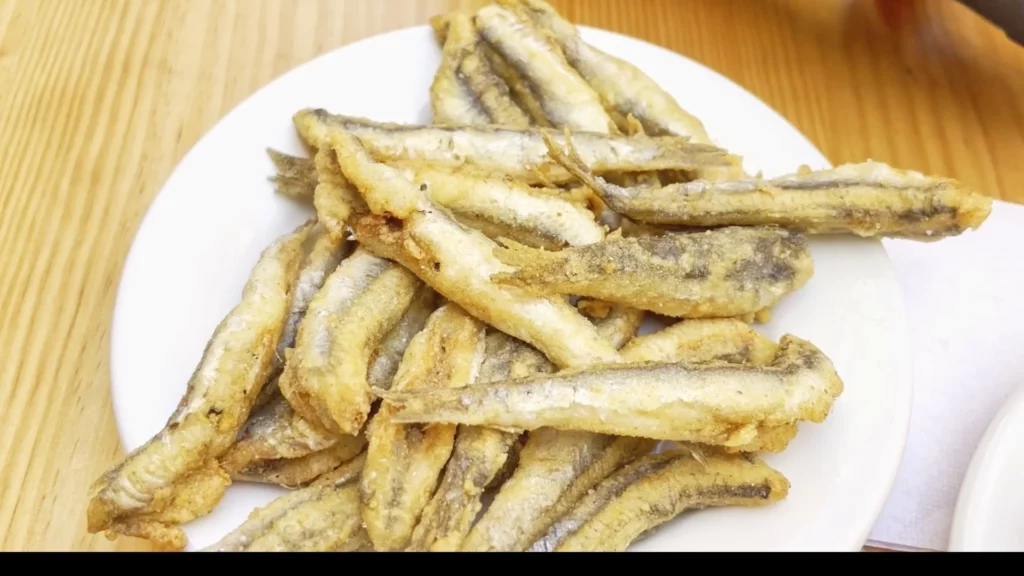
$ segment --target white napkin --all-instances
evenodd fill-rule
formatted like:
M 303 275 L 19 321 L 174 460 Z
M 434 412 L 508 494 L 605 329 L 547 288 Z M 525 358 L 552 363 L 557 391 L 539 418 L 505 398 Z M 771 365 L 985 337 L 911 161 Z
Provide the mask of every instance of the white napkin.
M 992 213 L 979 230 L 927 244 L 901 240 L 884 240 L 902 289 L 913 357 L 914 399 L 909 436 L 899 474 L 886 505 L 870 536 L 870 545 L 946 551 L 949 530 L 961 482 L 976 447 L 992 418 L 1012 391 L 1024 382 L 1024 207 L 995 200 Z

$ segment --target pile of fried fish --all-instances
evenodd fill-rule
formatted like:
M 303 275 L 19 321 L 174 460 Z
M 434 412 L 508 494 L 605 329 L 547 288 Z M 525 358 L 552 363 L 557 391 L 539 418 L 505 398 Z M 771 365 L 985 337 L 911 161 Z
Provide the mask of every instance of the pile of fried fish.
M 802 422 L 823 422 L 844 386 L 832 363 L 814 344 L 789 334 L 774 343 L 750 327 L 813 275 L 807 235 L 831 234 L 935 240 L 978 227 L 990 213 L 990 201 L 957 182 L 869 162 L 769 179 L 745 174 L 740 159 L 713 144 L 701 123 L 639 69 L 584 42 L 575 26 L 541 0 L 501 0 L 473 11 L 449 13 L 431 20 L 444 54 L 430 91 L 434 125 L 396 125 L 309 109 L 296 112 L 293 123 L 312 152 L 306 159 L 271 151 L 277 192 L 315 207 L 316 217 L 264 249 L 235 308 L 219 324 L 165 429 L 94 482 L 88 507 L 88 530 L 146 538 L 178 550 L 187 544 L 179 525 L 211 512 L 232 482 L 262 482 L 290 488 L 208 551 L 618 551 L 687 510 L 726 506 L 765 506 L 785 498 L 791 484 L 756 455 L 784 450 Z M 645 316 L 672 320 L 665 328 L 638 337 Z

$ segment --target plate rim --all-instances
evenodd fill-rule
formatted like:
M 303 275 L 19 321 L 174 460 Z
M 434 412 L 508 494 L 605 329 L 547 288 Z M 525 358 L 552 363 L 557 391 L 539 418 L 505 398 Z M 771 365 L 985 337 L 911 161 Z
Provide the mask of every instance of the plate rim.
M 1000 449 L 1006 442 L 1006 428 L 1016 419 L 1024 418 L 1024 384 L 1017 386 L 1006 398 L 987 426 L 973 453 L 967 469 L 959 487 L 949 534 L 948 551 L 957 552 L 988 551 L 987 548 L 972 540 L 973 529 L 979 520 L 977 510 L 984 500 L 984 493 L 978 489 L 986 479 Z
M 161 184 L 135 229 L 120 273 L 110 320 L 109 353 L 108 353 L 111 405 L 121 450 L 126 454 L 131 450 L 125 443 L 125 410 L 118 410 L 115 392 L 115 367 L 119 353 L 115 343 L 121 340 L 118 335 L 124 328 L 124 305 L 125 281 L 137 267 L 139 238 L 168 197 L 164 191 L 207 139 L 232 117 L 242 113 L 257 96 L 274 85 L 285 83 L 290 76 L 309 66 L 364 43 L 430 29 L 429 24 L 418 24 L 370 35 L 338 46 L 297 64 L 253 90 L 213 123 L 185 152 Z M 857 541 L 850 546 L 849 551 L 860 551 L 868 540 L 871 531 L 883 511 L 897 478 L 906 448 L 913 409 L 914 386 L 912 362 L 910 358 L 910 339 L 902 290 L 896 277 L 891 257 L 882 242 L 876 239 L 885 255 L 885 268 L 897 289 L 897 297 L 893 303 L 899 317 L 892 320 L 900 330 L 900 337 L 893 339 L 901 348 L 901 354 L 895 355 L 908 360 L 890 364 L 887 371 L 895 380 L 902 376 L 907 381 L 902 394 L 893 396 L 893 400 L 900 399 L 906 408 L 892 415 L 900 421 L 893 424 L 894 432 L 898 432 L 898 438 L 888 445 L 888 472 L 884 482 L 880 480 L 876 483 L 877 496 L 872 507 L 865 507 L 864 524 L 859 528 Z M 826 163 L 827 167 L 833 167 L 831 160 L 800 130 L 787 118 L 751 91 L 713 68 L 683 54 L 641 38 L 602 28 L 578 24 L 577 28 L 585 35 L 594 34 L 609 36 L 617 40 L 631 42 L 672 57 L 684 59 L 760 103 L 778 119 L 802 138 Z

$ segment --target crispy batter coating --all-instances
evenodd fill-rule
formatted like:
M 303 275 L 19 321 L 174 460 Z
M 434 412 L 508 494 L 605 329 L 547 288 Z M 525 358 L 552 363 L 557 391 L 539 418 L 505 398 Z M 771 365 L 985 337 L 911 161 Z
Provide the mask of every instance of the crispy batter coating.
M 406 269 L 390 261 L 374 256 L 360 247 L 340 264 L 310 303 L 305 318 L 299 327 L 294 349 L 288 351 L 286 366 L 278 382 L 281 391 L 299 415 L 335 434 L 358 435 L 369 413 L 372 399 L 367 376 L 371 355 L 383 338 L 399 321 L 412 302 L 422 283 Z
M 472 16 L 466 12 L 455 12 L 448 18 L 441 64 L 435 76 L 430 92 L 435 122 L 441 124 L 492 124 L 520 128 L 530 126 L 530 119 L 512 98 L 507 84 L 495 74 L 488 60 L 482 56 L 479 47 L 482 41 L 474 25 Z
M 366 463 L 360 485 L 363 521 L 375 549 L 379 551 L 393 551 L 405 548 L 421 515 L 437 485 L 440 473 L 451 455 L 455 440 L 456 426 L 440 425 L 425 426 L 397 424 L 391 420 L 391 407 L 382 405 L 368 426 L 367 434 L 369 441 Z M 447 303 L 431 315 L 424 330 L 413 339 L 404 356 L 393 386 L 393 390 L 431 390 L 463 387 L 474 382 L 479 373 L 485 350 L 485 327 L 456 305 Z
M 467 424 L 500 428 L 533 430 L 543 427 L 727 446 L 750 445 L 762 427 L 785 425 L 800 421 L 822 422 L 844 387 L 828 357 L 810 343 L 787 334 L 781 340 L 774 360 L 765 366 L 652 362 L 614 364 L 589 368 L 566 369 L 558 373 L 499 383 L 490 383 L 459 390 L 392 392 L 385 395 L 385 404 L 393 407 L 395 422 L 435 422 Z
M 356 235 L 363 247 L 381 256 L 399 262 L 439 293 L 486 323 L 541 350 L 557 365 L 565 366 L 619 358 L 616 351 L 599 336 L 593 325 L 584 318 L 563 298 L 536 297 L 524 290 L 499 286 L 489 280 L 492 274 L 509 270 L 493 256 L 495 243 L 479 232 L 461 226 L 430 200 L 426 193 L 393 168 L 373 162 L 356 138 L 346 133 L 338 133 L 335 148 L 346 177 L 356 185 L 376 214 L 359 220 L 355 225 Z
M 530 547 L 529 551 L 624 551 L 643 534 L 669 521 L 688 510 L 717 506 L 738 506 L 753 507 L 769 505 L 786 498 L 791 484 L 785 477 L 756 458 L 747 455 L 705 454 L 702 462 L 695 459 L 690 451 L 675 449 L 639 458 L 608 477 L 589 493 L 567 514 L 554 523 L 547 532 Z
M 549 140 L 552 156 L 586 183 L 613 209 L 634 220 L 649 224 L 706 227 L 774 225 L 813 234 L 852 234 L 863 237 L 892 237 L 928 241 L 957 235 L 980 226 L 990 213 L 992 199 L 966 188 L 954 179 L 927 176 L 918 172 L 898 170 L 879 162 L 847 164 L 829 170 L 801 172 L 772 179 L 756 178 L 717 182 L 699 180 L 656 188 L 629 188 L 614 185 L 588 170 L 584 161 L 570 148 Z
M 473 426 L 459 426 L 455 446 L 437 490 L 425 509 L 408 547 L 409 551 L 457 551 L 482 507 L 482 495 L 504 469 L 521 434 Z M 525 344 L 499 331 L 491 330 L 487 335 L 485 356 L 476 383 L 506 380 L 553 371 L 553 367 L 542 354 Z
M 730 227 L 702 232 L 664 234 L 660 236 L 633 238 L 610 238 L 604 241 L 554 252 L 531 248 L 508 241 L 495 254 L 503 263 L 515 267 L 515 272 L 492 275 L 493 280 L 543 294 L 571 294 L 600 299 L 675 317 L 699 318 L 740 316 L 774 306 L 786 295 L 802 287 L 813 273 L 813 263 L 806 239 L 799 233 L 771 227 Z
M 92 533 L 106 531 L 149 538 L 177 549 L 185 546 L 185 535 L 173 525 L 207 512 L 215 505 L 227 484 L 227 477 L 215 461 L 233 442 L 246 421 L 259 392 L 271 373 L 274 355 L 288 314 L 292 288 L 303 254 L 302 245 L 312 225 L 308 224 L 278 239 L 263 251 L 243 290 L 241 300 L 219 324 L 187 386 L 185 394 L 163 430 L 102 475 L 93 485 L 87 512 L 88 530 Z M 196 493 L 190 488 L 193 482 L 202 487 Z
M 207 552 L 306 551 L 356 551 L 368 548 L 368 541 L 360 520 L 358 482 L 366 457 L 362 454 L 320 477 L 309 486 L 285 495 L 252 512 L 243 524 L 216 543 L 203 550 Z

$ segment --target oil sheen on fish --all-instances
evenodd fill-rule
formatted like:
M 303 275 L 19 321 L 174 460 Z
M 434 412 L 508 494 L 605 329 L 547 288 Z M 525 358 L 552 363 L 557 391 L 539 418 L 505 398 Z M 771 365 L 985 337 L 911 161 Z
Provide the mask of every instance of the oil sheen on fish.
M 549 121 L 555 127 L 603 133 L 613 133 L 618 130 L 602 105 L 600 97 L 569 64 L 562 53 L 549 36 L 545 34 L 530 20 L 503 6 L 492 4 L 482 7 L 475 15 L 476 24 L 482 37 L 514 67 L 532 86 Z
M 515 268 L 514 272 L 495 275 L 491 280 L 544 294 L 568 294 L 600 299 L 675 317 L 697 318 L 738 316 L 774 306 L 786 295 L 802 287 L 813 273 L 813 263 L 806 240 L 800 233 L 772 227 L 730 227 L 701 232 L 671 233 L 650 237 L 610 238 L 600 242 L 553 252 L 519 245 L 508 241 L 495 254 L 503 263 Z
M 183 498 L 180 483 L 191 475 L 207 471 L 199 476 L 206 495 L 210 486 L 221 490 L 205 500 L 203 508 L 212 508 L 227 485 L 225 474 L 215 460 L 228 449 L 245 423 L 260 390 L 269 378 L 277 345 L 286 322 L 294 283 L 303 254 L 302 245 L 312 226 L 307 223 L 294 232 L 280 237 L 262 252 L 243 289 L 240 301 L 218 325 L 187 385 L 184 397 L 159 433 L 107 471 L 91 487 L 87 515 L 88 532 L 129 533 L 133 536 L 149 538 L 178 549 L 185 546 L 185 535 L 172 524 L 183 515 L 175 512 L 177 506 L 188 504 L 191 516 L 210 511 L 194 508 L 189 498 Z
M 899 170 L 878 162 L 847 164 L 829 170 L 801 172 L 772 179 L 750 179 L 722 182 L 699 180 L 656 188 L 628 188 L 616 186 L 589 172 L 578 156 L 553 144 L 551 154 L 590 186 L 613 209 L 635 220 L 650 224 L 706 227 L 775 225 L 812 234 L 852 234 L 863 237 L 892 237 L 927 241 L 957 235 L 980 226 L 991 212 L 991 199 L 967 188 L 953 179 L 927 176 L 918 172 Z
M 489 280 L 492 274 L 511 270 L 492 255 L 496 244 L 481 233 L 458 224 L 449 215 L 430 200 L 426 193 L 392 167 L 374 162 L 354 136 L 341 132 L 335 139 L 335 149 L 345 175 L 360 191 L 376 215 L 359 219 L 355 227 L 356 236 L 363 247 L 410 270 L 440 294 L 488 324 L 537 348 L 557 365 L 564 366 L 619 359 L 616 350 L 600 337 L 593 325 L 580 315 L 563 297 L 538 297 L 516 287 L 500 287 Z
M 437 490 L 424 510 L 407 550 L 412 551 L 457 551 L 482 507 L 481 497 L 505 466 L 520 433 L 473 426 L 459 426 L 455 446 Z M 486 350 L 477 383 L 507 380 L 553 371 L 553 367 L 542 354 L 531 347 L 499 331 L 491 330 L 486 336 Z
M 482 42 L 474 25 L 472 16 L 466 12 L 454 12 L 448 19 L 446 37 L 443 47 L 442 60 L 431 87 L 431 101 L 435 122 L 441 124 L 492 124 L 520 128 L 528 127 L 531 121 L 524 111 L 515 103 L 505 82 L 495 74 L 490 64 L 481 54 L 478 48 Z
M 639 458 L 608 477 L 589 493 L 567 514 L 554 523 L 547 532 L 530 547 L 529 551 L 539 552 L 588 551 L 624 551 L 643 534 L 662 525 L 688 510 L 710 507 L 753 507 L 769 505 L 784 499 L 788 494 L 790 483 L 784 476 L 755 457 L 744 455 L 704 454 L 703 463 L 694 458 L 690 451 L 675 449 Z
M 576 177 L 549 156 L 545 136 L 561 146 L 566 140 L 562 131 L 544 128 L 515 129 L 495 126 L 422 126 L 381 123 L 365 119 L 331 114 L 321 109 L 305 109 L 296 113 L 293 119 L 299 134 L 314 148 L 331 147 L 330 136 L 342 131 L 353 133 L 376 160 L 390 164 L 427 165 L 431 167 L 456 169 L 468 167 L 480 172 L 506 176 L 529 184 L 556 185 L 576 182 Z M 641 138 L 590 132 L 577 131 L 572 134 L 572 142 L 587 167 L 596 173 L 643 172 L 662 170 L 693 170 L 703 166 L 730 166 L 726 151 L 709 145 L 691 143 L 687 139 L 673 136 Z
M 367 379 L 370 357 L 383 338 L 398 322 L 423 284 L 406 269 L 390 261 L 374 256 L 360 247 L 340 264 L 310 303 L 305 317 L 299 328 L 294 349 L 289 350 L 285 369 L 279 381 L 281 391 L 298 414 L 335 434 L 358 435 L 369 413 L 372 397 Z
M 455 440 L 456 426 L 438 425 L 427 426 L 396 424 L 391 419 L 391 406 L 382 405 L 367 428 L 369 442 L 367 458 L 360 485 L 363 521 L 375 549 L 379 551 L 397 551 L 405 548 L 421 515 L 436 487 L 442 470 L 451 455 Z M 463 387 L 474 382 L 478 376 L 485 349 L 485 326 L 456 305 L 447 303 L 431 315 L 424 330 L 413 339 L 404 356 L 393 386 L 394 390 L 430 390 Z
M 367 539 L 361 525 L 358 483 L 365 459 L 365 453 L 316 479 L 311 485 L 278 498 L 266 506 L 253 511 L 243 524 L 216 543 L 204 549 L 205 552 L 245 552 L 268 551 L 292 552 L 333 551 L 355 551 L 366 547 Z
M 469 532 L 461 547 L 461 551 L 523 551 L 542 535 L 549 526 L 566 512 L 590 489 L 611 472 L 627 462 L 652 450 L 657 443 L 651 440 L 603 435 L 584 432 L 565 432 L 543 427 L 531 433 L 519 456 L 519 463 L 511 478 L 503 485 L 485 513 Z
M 775 359 L 766 366 L 715 364 L 689 364 L 657 362 L 612 364 L 600 367 L 569 369 L 553 374 L 499 383 L 483 384 L 466 389 L 411 392 L 389 392 L 384 402 L 394 408 L 394 422 L 441 422 L 529 430 L 544 427 L 724 446 L 739 446 L 752 443 L 761 427 L 785 425 L 800 421 L 823 422 L 844 386 L 828 357 L 810 343 L 787 334 L 781 339 Z

